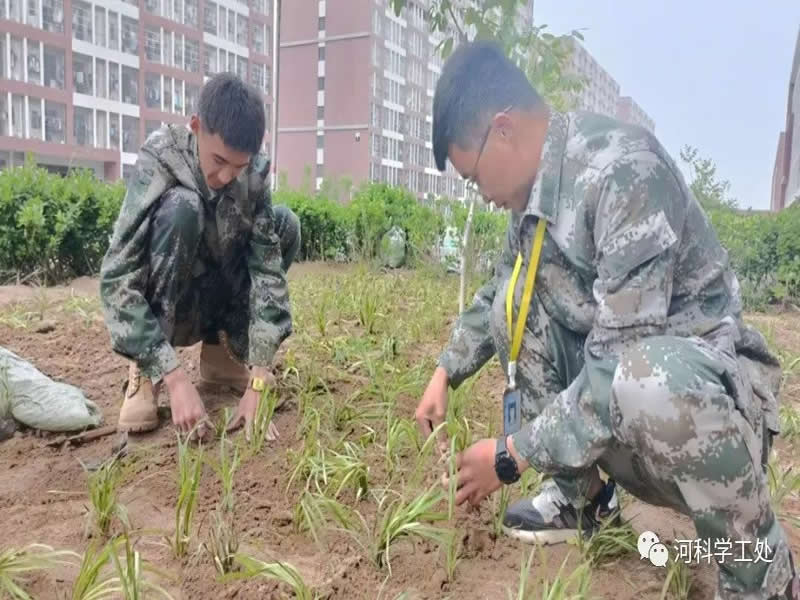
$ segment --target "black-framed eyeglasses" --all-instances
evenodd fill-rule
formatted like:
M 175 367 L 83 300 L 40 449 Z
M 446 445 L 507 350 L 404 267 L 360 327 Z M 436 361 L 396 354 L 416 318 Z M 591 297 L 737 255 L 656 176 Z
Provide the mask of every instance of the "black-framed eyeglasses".
M 490 134 L 494 124 L 490 121 L 484 134 L 481 143 L 479 147 L 479 151 L 470 176 L 466 179 L 466 186 L 478 191 L 480 187 L 477 179 L 478 171 L 477 173 L 478 166 L 488 140 Z M 503 112 L 509 112 L 513 107 L 513 105 L 509 105 Z

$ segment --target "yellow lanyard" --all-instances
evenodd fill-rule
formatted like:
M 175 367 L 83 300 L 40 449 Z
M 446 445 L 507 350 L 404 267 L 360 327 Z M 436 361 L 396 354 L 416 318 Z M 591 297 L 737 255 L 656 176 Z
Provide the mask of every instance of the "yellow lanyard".
M 523 334 L 534 287 L 534 283 L 541 253 L 546 226 L 546 219 L 539 218 L 531 251 L 530 262 L 526 277 L 524 290 L 516 327 L 512 326 L 513 312 L 513 298 L 519 274 L 522 264 L 522 255 L 518 253 L 514 269 L 507 289 L 506 310 L 508 333 L 511 349 L 508 367 L 508 383 L 510 388 L 515 388 L 516 363 L 521 346 Z

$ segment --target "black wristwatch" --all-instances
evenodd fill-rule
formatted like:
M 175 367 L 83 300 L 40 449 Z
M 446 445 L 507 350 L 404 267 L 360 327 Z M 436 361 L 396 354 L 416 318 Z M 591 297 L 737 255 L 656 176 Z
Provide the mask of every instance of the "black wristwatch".
M 497 441 L 495 456 L 495 470 L 499 480 L 506 485 L 512 484 L 519 480 L 520 474 L 516 462 L 507 449 L 505 436 L 501 436 Z

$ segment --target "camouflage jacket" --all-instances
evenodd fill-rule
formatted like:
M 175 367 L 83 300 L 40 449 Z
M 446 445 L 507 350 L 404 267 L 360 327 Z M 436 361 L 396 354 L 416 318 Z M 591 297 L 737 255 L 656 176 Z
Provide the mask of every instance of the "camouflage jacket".
M 241 260 L 243 250 L 250 278 L 249 364 L 260 366 L 269 366 L 280 344 L 291 332 L 292 327 L 286 279 L 282 271 L 279 239 L 274 228 L 274 219 L 268 183 L 270 161 L 261 152 L 252 158 L 249 166 L 224 189 L 212 195 L 200 171 L 196 138 L 186 126 L 168 125 L 151 134 L 141 148 L 100 273 L 100 288 L 105 320 L 110 333 L 114 351 L 138 363 L 143 372 L 157 380 L 178 366 L 178 357 L 153 314 L 146 298 L 149 265 L 148 244 L 150 218 L 163 193 L 174 186 L 182 186 L 199 194 L 208 210 L 215 215 L 217 226 L 215 236 L 205 236 L 206 255 L 214 257 L 217 269 L 231 264 L 232 260 Z
M 496 294 L 504 294 L 518 252 L 524 260 L 514 303 L 518 307 L 537 221 L 547 219 L 547 228 L 534 293 L 548 315 L 569 330 L 585 336 L 583 369 L 557 400 L 562 406 L 555 423 L 542 423 L 540 418 L 522 428 L 514 440 L 521 453 L 542 469 L 548 469 L 547 448 L 550 443 L 575 449 L 574 466 L 587 466 L 602 453 L 610 437 L 608 405 L 611 382 L 620 352 L 637 339 L 658 335 L 690 336 L 727 335 L 736 351 L 753 358 L 751 374 L 765 408 L 765 422 L 777 432 L 775 391 L 763 379 L 760 364 L 773 368 L 777 361 L 768 352 L 762 336 L 742 323 L 738 283 L 711 223 L 687 187 L 678 168 L 654 136 L 644 130 L 593 113 L 552 113 L 539 168 L 525 211 L 511 214 L 504 248 L 491 280 L 477 292 L 472 305 L 461 314 L 438 363 L 448 372 L 451 387 L 456 388 L 500 350 L 503 364 L 507 361 L 508 340 L 493 338 L 492 330 L 507 337 L 505 324 L 492 323 L 503 310 L 493 310 Z

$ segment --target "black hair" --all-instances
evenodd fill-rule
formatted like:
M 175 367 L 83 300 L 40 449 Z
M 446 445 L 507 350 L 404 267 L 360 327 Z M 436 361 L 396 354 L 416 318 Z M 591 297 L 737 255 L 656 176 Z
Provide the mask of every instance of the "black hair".
M 445 63 L 437 83 L 433 102 L 432 141 L 434 158 L 438 171 L 444 171 L 450 145 L 454 143 L 466 150 L 479 143 L 492 115 L 508 108 L 534 109 L 544 106 L 544 102 L 528 80 L 523 71 L 507 58 L 502 49 L 497 43 L 489 41 L 461 43 Z
M 265 132 L 265 114 L 263 97 L 259 91 L 232 73 L 219 73 L 211 78 L 204 86 L 200 94 L 198 115 L 203 129 L 212 134 L 219 134 L 226 146 L 241 152 L 256 154 L 261 148 Z

